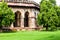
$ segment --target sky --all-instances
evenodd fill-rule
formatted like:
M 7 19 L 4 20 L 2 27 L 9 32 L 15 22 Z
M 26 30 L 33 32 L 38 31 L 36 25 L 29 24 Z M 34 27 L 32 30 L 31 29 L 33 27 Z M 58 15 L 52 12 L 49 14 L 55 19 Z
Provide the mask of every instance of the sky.
M 56 0 L 58 6 L 59 4 L 60 6 L 60 0 Z M 38 3 L 42 0 L 33 0 Z

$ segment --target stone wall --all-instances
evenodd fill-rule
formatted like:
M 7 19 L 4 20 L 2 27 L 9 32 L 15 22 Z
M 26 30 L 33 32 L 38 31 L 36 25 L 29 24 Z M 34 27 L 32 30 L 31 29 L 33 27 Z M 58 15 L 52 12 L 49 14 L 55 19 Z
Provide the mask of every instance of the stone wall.
M 31 28 L 35 28 L 36 26 L 35 21 L 36 23 L 36 18 L 35 20 L 36 16 L 34 12 L 35 9 L 33 8 L 18 8 L 14 7 L 16 8 L 11 7 L 13 12 L 15 13 L 15 12 L 19 11 L 21 14 L 21 27 L 24 27 L 24 23 L 25 13 L 28 12 L 29 14 L 28 18 L 29 16 L 29 27 Z M 35 12 L 36 12 L 36 11 L 35 10 Z

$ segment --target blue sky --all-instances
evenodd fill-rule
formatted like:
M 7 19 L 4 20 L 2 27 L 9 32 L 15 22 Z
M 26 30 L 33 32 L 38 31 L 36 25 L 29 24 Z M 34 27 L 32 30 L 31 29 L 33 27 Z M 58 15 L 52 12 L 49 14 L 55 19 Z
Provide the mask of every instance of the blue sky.
M 59 4 L 60 6 L 60 0 L 56 0 L 58 6 Z M 33 0 L 38 3 L 42 0 Z

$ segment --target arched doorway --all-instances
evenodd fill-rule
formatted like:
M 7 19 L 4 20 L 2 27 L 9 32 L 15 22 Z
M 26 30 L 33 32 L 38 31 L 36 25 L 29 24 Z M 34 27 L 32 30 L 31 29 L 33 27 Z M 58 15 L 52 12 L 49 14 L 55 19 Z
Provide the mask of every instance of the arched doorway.
M 29 19 L 28 15 L 29 17 L 29 12 L 26 12 L 25 14 L 24 23 L 24 27 L 29 27 Z
M 18 10 L 16 13 L 15 11 L 15 18 L 14 27 L 20 27 L 21 25 L 21 14 Z

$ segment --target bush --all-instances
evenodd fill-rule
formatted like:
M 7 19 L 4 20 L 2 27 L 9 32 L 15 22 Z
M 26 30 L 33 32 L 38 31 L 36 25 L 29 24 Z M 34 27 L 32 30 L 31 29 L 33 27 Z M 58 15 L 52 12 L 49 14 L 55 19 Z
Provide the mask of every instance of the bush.
M 2 30 L 3 33 L 6 33 L 17 32 L 17 30 L 7 29 Z
M 51 31 L 56 31 L 57 29 L 55 26 L 51 26 Z

